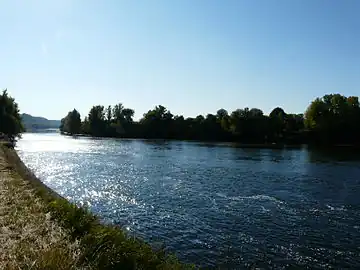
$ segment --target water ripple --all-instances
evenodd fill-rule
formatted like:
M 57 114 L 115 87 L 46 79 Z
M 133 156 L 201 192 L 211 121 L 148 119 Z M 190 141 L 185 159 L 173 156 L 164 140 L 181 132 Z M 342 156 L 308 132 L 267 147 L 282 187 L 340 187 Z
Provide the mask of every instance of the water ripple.
M 131 234 L 143 238 L 155 246 L 164 244 L 167 250 L 174 252 L 185 262 L 192 262 L 204 267 L 216 267 L 234 269 L 251 267 L 285 269 L 290 267 L 322 269 L 333 268 L 360 268 L 360 196 L 360 164 L 359 160 L 337 161 L 303 149 L 284 150 L 268 149 L 242 149 L 223 144 L 219 146 L 199 143 L 131 140 L 95 140 L 84 138 L 74 139 L 53 134 L 33 134 L 27 133 L 18 144 L 19 155 L 43 182 L 73 202 L 87 206 L 104 220 L 121 226 Z

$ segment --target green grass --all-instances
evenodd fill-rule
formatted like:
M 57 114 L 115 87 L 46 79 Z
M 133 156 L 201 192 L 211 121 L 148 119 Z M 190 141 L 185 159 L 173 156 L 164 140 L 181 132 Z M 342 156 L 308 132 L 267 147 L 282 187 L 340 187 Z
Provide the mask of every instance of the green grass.
M 70 232 L 72 239 L 80 239 L 80 244 L 83 249 L 81 259 L 87 264 L 96 269 L 183 269 L 190 268 L 178 262 L 177 259 L 171 256 L 167 256 L 161 251 L 155 252 L 149 245 L 138 239 L 130 237 L 119 228 L 112 225 L 105 225 L 100 223 L 96 217 L 86 210 L 68 202 L 63 199 L 52 200 L 48 205 L 49 209 L 55 219 Z
M 79 243 L 80 249 L 80 254 L 78 264 L 86 266 L 87 269 L 195 269 L 195 266 L 187 265 L 180 263 L 174 255 L 168 255 L 163 251 L 156 251 L 149 245 L 143 241 L 134 237 L 130 237 L 118 226 L 102 224 L 97 217 L 90 213 L 87 209 L 79 207 L 69 202 L 44 185 L 23 163 L 14 150 L 3 146 L 6 158 L 20 176 L 25 180 L 31 183 L 36 193 L 45 203 L 47 210 L 51 214 L 51 218 L 62 226 L 69 233 L 71 240 Z M 41 261 L 42 269 L 57 269 L 56 265 L 62 261 L 61 257 L 55 249 L 49 251 Z M 70 267 L 61 269 L 73 269 Z

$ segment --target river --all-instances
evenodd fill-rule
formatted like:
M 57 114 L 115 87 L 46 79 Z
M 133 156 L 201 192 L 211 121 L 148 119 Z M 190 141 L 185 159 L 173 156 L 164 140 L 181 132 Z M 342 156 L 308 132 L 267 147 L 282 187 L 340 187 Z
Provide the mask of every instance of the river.
M 258 267 L 279 269 L 294 266 L 324 269 L 331 267 L 340 268 L 360 268 L 360 159 L 353 153 L 326 153 L 311 151 L 306 148 L 280 150 L 268 149 L 244 149 L 227 144 L 215 144 L 192 142 L 74 138 L 62 136 L 57 133 L 25 133 L 16 146 L 22 160 L 47 185 L 71 201 L 87 206 L 105 221 L 118 224 L 131 234 L 140 237 L 155 246 L 165 245 L 167 251 L 174 252 L 183 262 L 191 262 L 203 267 L 237 268 Z

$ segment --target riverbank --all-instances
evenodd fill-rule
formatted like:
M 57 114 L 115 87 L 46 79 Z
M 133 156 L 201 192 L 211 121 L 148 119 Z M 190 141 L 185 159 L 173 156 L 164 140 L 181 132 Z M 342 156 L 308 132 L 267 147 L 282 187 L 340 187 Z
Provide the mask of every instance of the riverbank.
M 84 263 L 80 263 L 80 255 L 81 249 L 78 241 L 73 241 L 65 229 L 52 219 L 45 202 L 36 194 L 32 185 L 20 176 L 12 164 L 8 162 L 6 152 L 12 151 L 2 144 L 0 147 L 0 269 L 63 269 L 80 268 L 87 269 Z
M 27 168 L 12 148 L 1 143 L 0 150 L 0 269 L 7 269 L 153 269 L 185 269 L 190 267 L 180 264 L 175 257 L 165 255 L 163 251 L 154 251 L 150 246 L 139 239 L 128 237 L 119 227 L 101 224 L 98 218 L 85 209 L 76 207 L 47 187 Z

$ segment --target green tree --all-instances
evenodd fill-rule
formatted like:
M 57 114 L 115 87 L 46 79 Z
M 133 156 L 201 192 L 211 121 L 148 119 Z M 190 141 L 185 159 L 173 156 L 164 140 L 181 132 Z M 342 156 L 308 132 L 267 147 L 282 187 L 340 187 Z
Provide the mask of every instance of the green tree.
M 235 141 L 243 142 L 248 143 L 262 143 L 266 141 L 267 125 L 268 119 L 264 115 L 262 110 L 255 108 L 250 109 L 246 107 L 246 108 L 242 109 L 238 109 L 232 112 L 230 116 L 230 130 Z
M 107 108 L 106 114 L 106 118 L 109 125 L 110 124 L 112 120 L 112 108 L 110 104 Z
M 174 116 L 165 106 L 159 105 L 145 113 L 140 121 L 133 121 L 134 109 L 125 108 L 121 102 L 112 107 L 108 106 L 105 110 L 101 105 L 95 106 L 90 110 L 89 114 L 81 124 L 81 132 L 95 136 L 123 137 L 146 138 L 207 140 L 222 141 L 235 141 L 243 143 L 304 143 L 310 140 L 331 143 L 354 143 L 359 142 L 360 134 L 360 107 L 358 97 L 346 97 L 339 94 L 331 94 L 314 100 L 307 109 L 305 114 L 287 114 L 282 108 L 278 107 L 272 110 L 268 117 L 260 108 L 250 108 L 238 109 L 229 114 L 224 108 L 220 109 L 214 114 L 209 113 L 205 116 L 199 115 L 194 118 L 185 118 L 180 115 Z M 80 118 L 73 110 L 62 121 L 61 130 L 71 130 L 77 132 Z M 73 127 L 71 123 L 76 123 Z
M 360 109 L 359 102 L 357 97 L 347 97 L 340 94 L 329 94 L 315 100 L 310 104 L 305 113 L 305 126 L 311 133 L 312 138 L 319 143 L 355 143 L 359 141 L 360 131 L 359 127 L 360 113 Z
M 118 103 L 120 104 L 115 105 L 112 111 L 112 117 L 113 119 L 109 128 L 110 132 L 110 136 L 120 137 L 135 136 L 132 131 L 133 123 L 134 110 L 129 108 L 125 108 L 122 103 Z
M 90 129 L 88 117 L 85 117 L 83 122 L 81 124 L 81 132 L 84 134 L 90 134 Z
M 81 117 L 79 112 L 75 109 L 74 110 L 69 112 L 66 117 L 61 120 L 60 130 L 61 132 L 65 132 L 71 134 L 71 135 L 78 134 L 81 132 Z
M 217 111 L 216 116 L 222 130 L 222 136 L 224 136 L 229 132 L 230 126 L 230 118 L 227 110 L 226 110 L 222 108 Z
M 135 111 L 133 109 L 127 108 L 125 108 L 122 110 L 122 114 L 124 118 L 127 123 L 131 123 L 133 122 L 133 118 Z
M 122 103 L 118 103 L 120 104 L 116 104 L 113 109 L 113 117 L 116 123 L 118 120 L 121 124 L 123 122 L 124 118 L 123 111 L 124 107 Z
M 6 88 L 0 96 L 0 133 L 4 134 L 8 137 L 10 141 L 14 143 L 17 137 L 20 137 L 22 132 L 25 130 L 23 125 L 19 111 L 18 105 L 15 101 L 15 99 L 8 95 Z
M 173 115 L 162 105 L 157 105 L 153 110 L 149 110 L 148 112 L 144 114 L 142 119 L 139 121 L 142 126 L 143 132 L 144 137 L 149 138 L 170 138 L 171 132 L 171 127 L 173 119 Z
M 269 115 L 269 139 L 273 142 L 280 142 L 284 140 L 286 123 L 287 115 L 283 109 L 279 107 L 277 107 L 273 109 Z
M 94 136 L 101 136 L 105 135 L 106 127 L 105 113 L 104 106 L 98 105 L 97 106 L 93 106 L 90 111 L 88 116 L 89 128 L 89 133 Z

